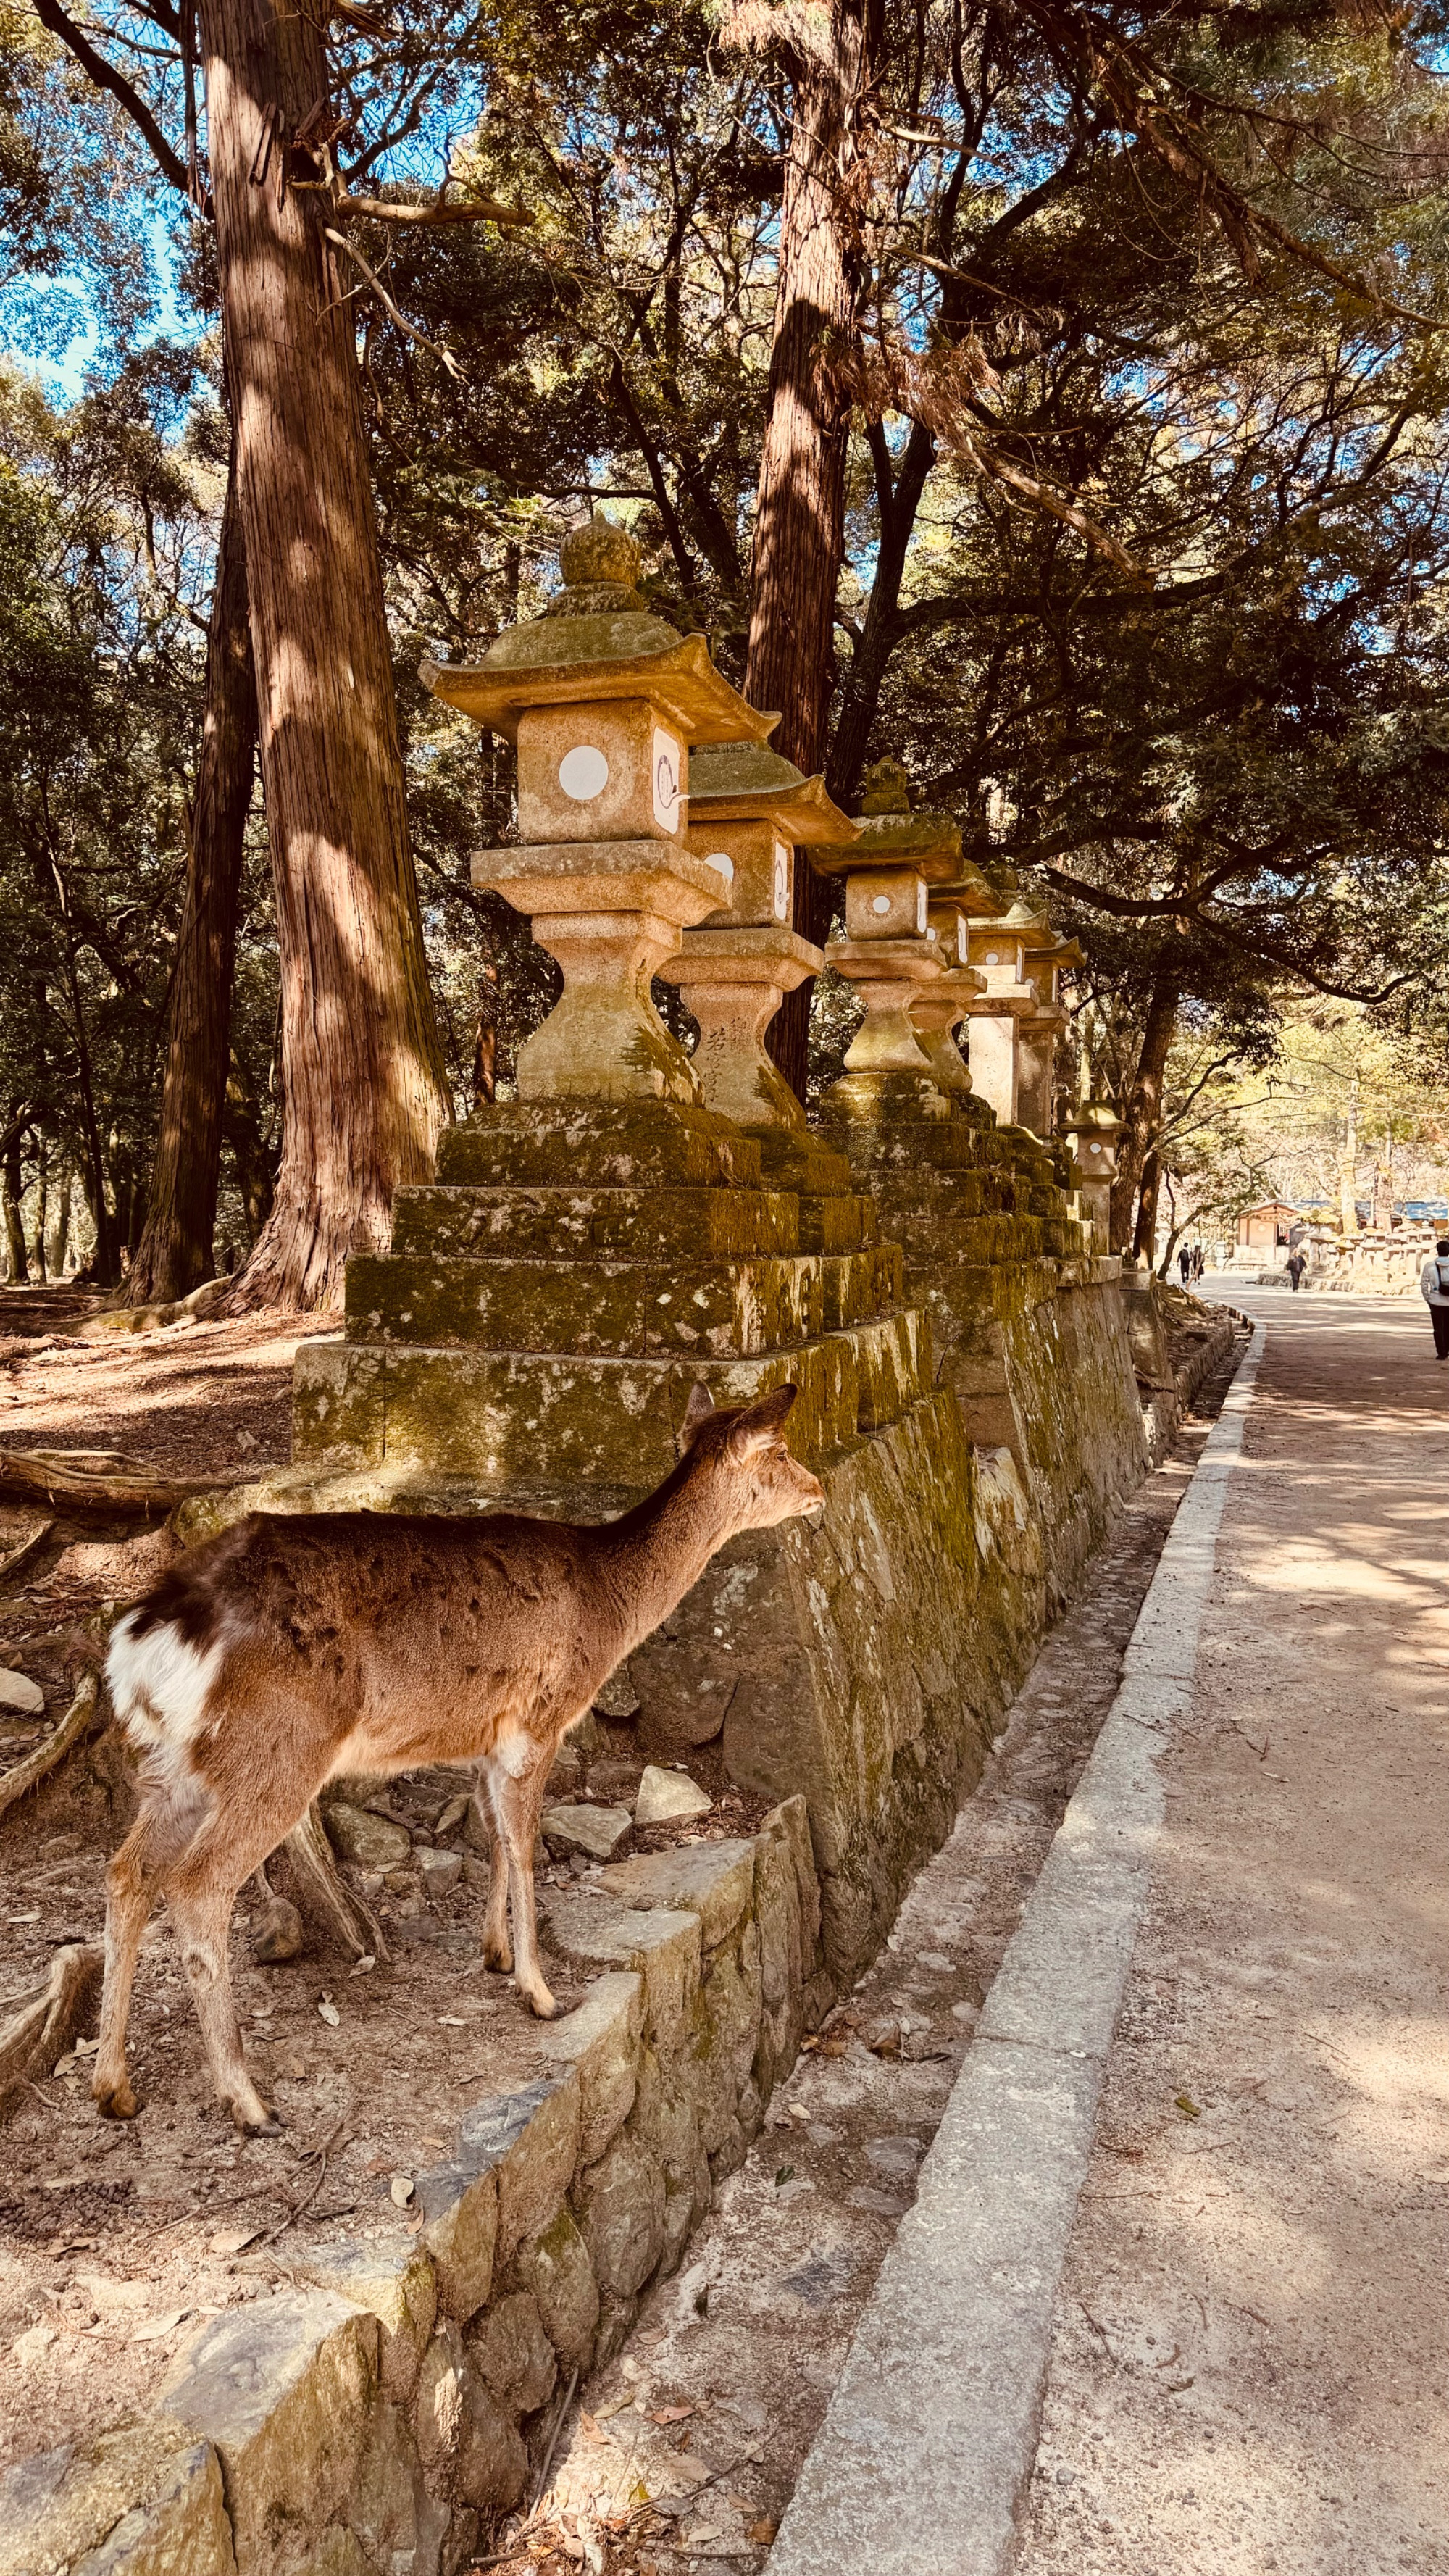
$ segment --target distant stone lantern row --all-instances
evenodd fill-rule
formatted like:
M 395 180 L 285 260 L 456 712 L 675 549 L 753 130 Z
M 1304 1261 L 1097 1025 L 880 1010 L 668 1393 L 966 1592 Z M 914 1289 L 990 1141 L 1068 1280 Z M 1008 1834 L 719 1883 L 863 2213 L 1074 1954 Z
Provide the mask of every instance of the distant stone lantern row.
M 765 1034 L 785 995 L 828 962 L 858 990 L 866 1011 L 846 1058 L 847 1075 L 921 1076 L 949 1101 L 978 1097 L 1001 1123 L 1051 1133 L 1054 1045 L 1065 1022 L 1058 977 L 1082 957 L 1020 899 L 1002 911 L 1002 892 L 962 855 L 960 826 L 947 814 L 912 811 L 906 771 L 887 761 L 870 773 L 859 821 L 845 816 L 823 787 L 767 747 L 776 718 L 751 707 L 715 668 L 703 637 L 679 638 L 652 616 L 637 591 L 639 552 L 625 531 L 596 518 L 560 548 L 566 590 L 540 619 L 504 632 L 477 669 L 425 666 L 433 692 L 517 745 L 519 847 L 480 852 L 471 873 L 529 917 L 537 940 L 561 965 L 565 987 L 556 1009 L 519 1052 L 519 1097 L 665 1098 L 700 1102 L 762 1140 L 776 1186 L 810 1187 L 823 1150 L 766 1049 Z M 844 932 L 823 954 L 793 930 L 794 875 L 801 849 L 820 872 L 845 878 Z M 701 1035 L 692 1060 L 665 1027 L 649 996 L 656 974 L 677 988 Z M 970 1021 L 970 1070 L 954 1039 L 961 1022 Z M 550 649 L 566 618 L 568 658 Z

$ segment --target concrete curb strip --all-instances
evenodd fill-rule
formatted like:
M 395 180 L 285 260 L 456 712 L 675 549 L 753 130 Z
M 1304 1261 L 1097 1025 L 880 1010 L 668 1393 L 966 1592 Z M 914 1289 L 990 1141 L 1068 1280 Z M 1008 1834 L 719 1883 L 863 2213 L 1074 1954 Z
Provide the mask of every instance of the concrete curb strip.
M 971 2050 L 922 2167 L 916 2203 L 901 2224 L 768 2561 L 775 2576 L 1004 2576 L 1014 2556 L 1018 2509 L 1032 2465 L 1058 2287 L 1088 2161 L 1102 2077 L 1145 1898 L 1164 1803 L 1156 1758 L 1188 1703 L 1229 1476 L 1240 1454 L 1264 1337 L 1257 1327 L 1174 1521 L 1124 1660 L 1122 1683 L 991 1990 Z

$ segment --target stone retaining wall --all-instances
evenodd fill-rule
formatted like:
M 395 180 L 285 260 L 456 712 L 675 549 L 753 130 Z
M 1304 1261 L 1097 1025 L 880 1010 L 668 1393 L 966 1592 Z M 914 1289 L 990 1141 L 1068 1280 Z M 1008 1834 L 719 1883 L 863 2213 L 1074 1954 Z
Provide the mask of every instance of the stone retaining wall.
M 483 2099 L 464 2113 L 450 2158 L 416 2179 L 417 2232 L 397 2242 L 364 2237 L 289 2252 L 291 2286 L 229 2310 L 203 2325 L 177 2358 L 143 2423 L 24 2461 L 0 2481 L 0 2576 L 451 2576 L 471 2557 L 485 2518 L 529 2495 L 571 2379 L 619 2348 L 649 2281 L 674 2269 L 717 2184 L 740 2163 L 805 2029 L 820 2019 L 834 1990 L 821 1962 L 819 1893 L 803 1799 L 777 1806 L 752 1839 L 634 1858 L 608 1870 L 588 1889 L 543 1895 L 552 1942 L 596 1974 L 582 2005 L 546 2032 L 551 2072 L 519 2093 Z

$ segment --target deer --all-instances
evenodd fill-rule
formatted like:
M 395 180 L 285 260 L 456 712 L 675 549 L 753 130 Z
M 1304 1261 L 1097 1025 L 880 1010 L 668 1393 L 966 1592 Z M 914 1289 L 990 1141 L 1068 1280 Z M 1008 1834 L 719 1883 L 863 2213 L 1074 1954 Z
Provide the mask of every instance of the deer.
M 824 1488 L 788 1451 L 783 1427 L 799 1390 L 787 1383 L 742 1406 L 718 1407 L 698 1381 L 688 1397 L 675 1468 L 645 1501 L 606 1524 L 576 1524 L 511 1515 L 251 1514 L 184 1555 L 114 1627 L 105 1666 L 116 1718 L 139 1759 L 137 1817 L 108 1870 L 101 2029 L 90 2089 L 102 2116 L 129 2120 L 139 2107 L 126 2065 L 126 2033 L 137 1954 L 153 1905 L 164 1899 L 193 1999 L 216 2092 L 243 2134 L 279 2135 L 281 2124 L 247 2069 L 230 1983 L 229 1934 L 237 1892 L 300 1820 L 327 1779 L 345 1773 L 395 1774 L 423 1764 L 468 1765 L 491 1856 L 482 1963 L 513 1978 L 532 2013 L 547 2020 L 557 2009 L 539 1965 L 533 1869 L 545 1784 L 565 1734 L 588 1712 L 607 1677 L 674 1608 L 728 1538 L 823 1510 Z

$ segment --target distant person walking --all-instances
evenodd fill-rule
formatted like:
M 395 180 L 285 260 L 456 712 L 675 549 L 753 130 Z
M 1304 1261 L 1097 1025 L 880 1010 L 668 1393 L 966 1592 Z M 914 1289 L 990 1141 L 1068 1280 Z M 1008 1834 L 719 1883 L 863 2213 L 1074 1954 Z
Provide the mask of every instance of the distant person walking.
M 1189 1248 L 1185 1244 L 1179 1252 L 1178 1258 L 1182 1287 L 1186 1291 L 1192 1274 L 1192 1256 Z
M 1434 1338 L 1436 1359 L 1442 1360 L 1449 1356 L 1449 1238 L 1436 1243 L 1434 1256 L 1426 1260 L 1421 1271 L 1420 1291 L 1428 1305 Z
M 1290 1253 L 1286 1266 L 1294 1293 L 1299 1290 L 1302 1277 L 1307 1267 L 1307 1256 L 1301 1251 L 1296 1249 Z
M 1203 1244 L 1199 1243 L 1194 1246 L 1192 1256 L 1192 1276 L 1194 1281 L 1198 1281 L 1202 1278 L 1205 1267 L 1205 1252 Z

